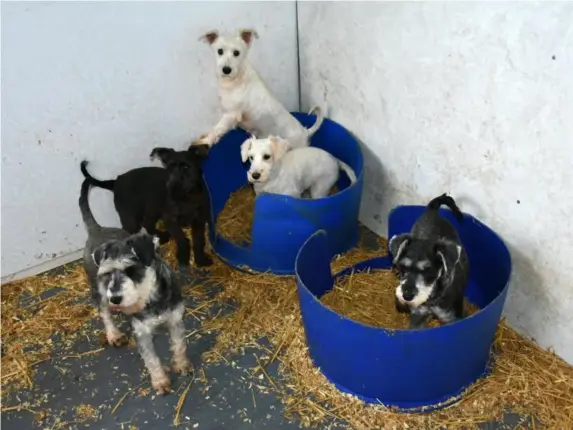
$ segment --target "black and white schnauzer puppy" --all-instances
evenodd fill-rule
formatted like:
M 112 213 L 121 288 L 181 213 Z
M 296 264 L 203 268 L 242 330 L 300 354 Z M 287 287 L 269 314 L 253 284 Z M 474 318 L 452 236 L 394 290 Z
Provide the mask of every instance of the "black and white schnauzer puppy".
M 415 223 L 410 233 L 395 235 L 389 240 L 389 250 L 393 257 L 393 264 L 398 272 L 400 281 L 396 291 L 396 307 L 399 312 L 410 312 L 410 327 L 414 329 L 422 328 L 433 316 L 447 324 L 463 317 L 464 296 L 469 276 L 469 261 L 456 229 L 451 223 L 440 215 L 438 211 L 441 205 L 447 205 L 459 221 L 463 222 L 463 216 L 452 197 L 445 194 L 431 200 L 422 216 Z
M 96 222 L 89 207 L 88 196 L 90 183 L 87 179 L 83 181 L 79 203 L 81 212 L 88 234 L 84 255 L 84 266 L 91 286 L 92 296 L 99 309 L 99 313 L 105 327 L 107 340 L 113 346 L 122 346 L 127 344 L 127 338 L 114 323 L 111 312 L 120 312 L 130 318 L 139 351 L 150 374 L 153 387 L 162 394 L 170 392 L 170 379 L 154 349 L 153 336 L 155 329 L 161 325 L 166 325 L 170 336 L 172 355 L 172 371 L 186 375 L 192 368 L 187 356 L 183 317 L 185 310 L 181 290 L 175 273 L 160 257 L 156 251 L 160 241 L 144 231 L 131 235 L 122 229 L 102 227 Z
M 101 181 L 94 178 L 87 171 L 87 161 L 81 162 L 81 170 L 84 176 L 92 185 L 110 190 L 114 193 L 114 204 L 119 216 L 123 229 L 133 234 L 139 231 L 143 226 L 149 234 L 159 237 L 161 245 L 165 243 L 172 237 L 176 240 L 177 248 L 178 271 L 185 279 L 190 277 L 190 243 L 183 230 L 184 227 L 190 226 L 192 230 L 193 251 L 195 264 L 199 267 L 210 266 L 212 261 L 205 251 L 205 231 L 206 223 L 210 222 L 210 205 L 208 193 L 204 182 L 201 164 L 210 149 L 205 145 L 198 145 L 183 151 L 176 151 L 172 149 L 158 147 L 153 149 L 150 155 L 151 159 L 158 157 L 164 167 L 144 167 L 131 170 L 119 176 L 114 180 Z M 163 219 L 167 232 L 161 232 L 156 229 L 156 224 L 159 219 Z

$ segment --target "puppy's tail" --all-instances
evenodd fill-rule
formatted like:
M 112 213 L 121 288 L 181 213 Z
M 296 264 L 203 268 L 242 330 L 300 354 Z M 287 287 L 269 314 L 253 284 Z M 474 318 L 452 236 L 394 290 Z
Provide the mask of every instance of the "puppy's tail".
M 114 190 L 115 180 L 109 180 L 101 181 L 91 176 L 87 170 L 87 166 L 88 162 L 85 160 L 81 162 L 81 171 L 85 178 L 85 179 L 89 181 L 90 185 L 96 186 L 102 188 L 112 191 Z
M 463 222 L 463 215 L 455 202 L 453 198 L 444 193 L 444 194 L 435 198 L 431 200 L 427 206 L 428 210 L 438 210 L 443 204 L 449 207 L 459 222 Z
M 340 169 L 344 171 L 350 180 L 351 184 L 351 185 L 355 183 L 357 179 L 355 173 L 351 167 L 347 164 L 342 161 L 337 159 L 337 163 L 338 163 Z
M 99 230 L 101 228 L 93 216 L 89 204 L 88 196 L 91 185 L 89 179 L 85 179 L 82 184 L 81 189 L 79 200 L 79 205 L 83 221 L 89 234 L 95 230 Z
M 309 112 L 309 115 L 313 114 L 317 115 L 317 119 L 313 126 L 308 129 L 308 136 L 310 137 L 316 133 L 321 126 L 324 119 L 324 113 L 322 108 L 317 105 L 318 106 L 314 106 Z

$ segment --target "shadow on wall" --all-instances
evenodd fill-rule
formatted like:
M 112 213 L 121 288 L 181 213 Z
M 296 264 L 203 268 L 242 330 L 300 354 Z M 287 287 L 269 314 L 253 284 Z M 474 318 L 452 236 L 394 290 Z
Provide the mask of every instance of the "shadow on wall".
M 359 143 L 363 155 L 364 163 L 364 184 L 359 217 L 361 222 L 380 235 L 380 230 L 386 230 L 387 219 L 386 215 L 390 208 L 383 208 L 384 202 L 388 200 L 385 194 L 387 181 L 385 179 L 385 170 L 381 161 L 367 145 L 354 133 L 351 130 L 350 133 Z
M 395 177 L 389 177 L 389 170 L 384 167 L 383 157 L 379 157 L 376 153 L 357 136 L 351 132 L 353 136 L 360 144 L 364 160 L 364 184 L 363 193 L 360 211 L 360 221 L 377 234 L 386 237 L 388 228 L 387 219 L 389 213 L 396 205 L 419 204 L 423 204 L 419 199 L 415 187 L 408 184 L 403 184 Z
M 511 318 L 512 322 L 512 326 L 525 336 L 530 337 L 527 333 L 539 333 L 539 327 L 544 327 L 551 326 L 551 319 L 554 318 L 543 313 L 544 310 L 551 309 L 555 309 L 556 304 L 554 299 L 543 286 L 544 282 L 541 276 L 535 268 L 535 261 L 529 258 L 522 253 L 520 249 L 512 246 L 508 246 L 512 259 L 514 267 L 510 283 L 509 296 L 508 300 L 511 304 L 509 315 L 505 309 L 503 315 Z M 543 345 L 541 346 L 548 347 L 553 345 Z M 537 342 L 537 339 L 532 339 Z

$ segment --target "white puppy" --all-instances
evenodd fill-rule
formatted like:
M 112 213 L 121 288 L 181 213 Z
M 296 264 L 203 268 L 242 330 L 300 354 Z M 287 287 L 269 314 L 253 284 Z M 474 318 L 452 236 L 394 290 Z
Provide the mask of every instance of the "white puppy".
M 216 67 L 218 79 L 219 93 L 223 114 L 218 123 L 207 133 L 202 136 L 192 144 L 206 144 L 211 146 L 217 143 L 224 134 L 238 126 L 253 135 L 260 136 L 279 135 L 288 140 L 293 148 L 308 146 L 310 137 L 319 129 L 324 118 L 322 110 L 318 107 L 312 108 L 311 113 L 316 112 L 317 121 L 311 128 L 307 129 L 298 122 L 272 94 L 257 72 L 247 59 L 248 52 L 254 38 L 258 38 L 257 32 L 252 29 L 244 29 L 238 31 L 237 35 L 233 37 L 220 36 L 216 30 L 207 33 L 200 38 L 211 46 L 216 56 Z
M 249 182 L 253 184 L 256 194 L 266 193 L 281 194 L 299 198 L 307 191 L 312 199 L 326 197 L 339 178 L 339 171 L 344 170 L 353 185 L 356 181 L 356 176 L 351 167 L 322 149 L 314 147 L 307 147 L 291 149 L 288 141 L 279 137 L 271 136 L 269 138 L 263 139 L 250 138 L 241 145 L 241 155 L 243 162 L 250 160 L 251 165 L 247 175 Z

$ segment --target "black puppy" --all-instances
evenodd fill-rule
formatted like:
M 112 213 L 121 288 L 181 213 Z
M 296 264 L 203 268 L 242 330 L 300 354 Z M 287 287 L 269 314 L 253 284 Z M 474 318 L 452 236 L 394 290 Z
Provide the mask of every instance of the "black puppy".
M 420 328 L 433 316 L 445 323 L 449 323 L 463 317 L 463 301 L 469 275 L 469 265 L 468 258 L 455 227 L 438 213 L 440 205 L 447 205 L 459 221 L 463 222 L 463 216 L 453 198 L 444 194 L 430 201 L 425 212 L 415 223 L 410 233 L 395 235 L 389 240 L 389 250 L 393 257 L 393 263 L 399 274 L 400 283 L 396 290 L 396 307 L 399 312 L 410 312 L 410 328 Z
M 113 191 L 114 195 L 114 204 L 120 218 L 122 228 L 130 233 L 137 233 L 143 226 L 150 235 L 156 235 L 162 244 L 168 241 L 171 235 L 176 241 L 178 266 L 180 274 L 185 277 L 190 277 L 190 244 L 182 228 L 190 226 L 192 230 L 193 250 L 195 264 L 200 267 L 212 265 L 212 260 L 205 252 L 205 224 L 210 222 L 210 204 L 202 173 L 201 162 L 207 155 L 209 150 L 206 145 L 191 146 L 187 151 L 178 151 L 168 148 L 154 148 L 150 155 L 151 159 L 158 157 L 165 168 L 145 167 L 131 170 L 119 176 L 114 180 L 101 181 L 92 177 L 86 169 L 87 161 L 81 162 L 81 170 L 84 176 L 92 185 Z M 156 221 L 163 219 L 167 232 L 156 231 Z

